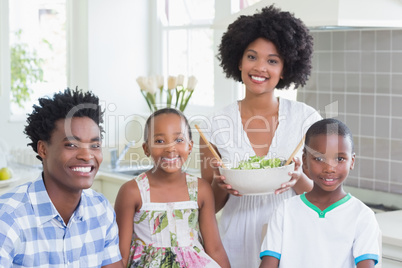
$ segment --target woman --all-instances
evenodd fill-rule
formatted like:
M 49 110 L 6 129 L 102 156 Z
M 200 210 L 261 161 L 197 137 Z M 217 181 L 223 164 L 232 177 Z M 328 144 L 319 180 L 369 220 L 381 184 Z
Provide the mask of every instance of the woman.
M 322 118 L 312 107 L 299 102 L 274 97 L 274 89 L 288 88 L 293 84 L 295 88 L 305 85 L 311 70 L 311 59 L 313 47 L 313 41 L 306 26 L 291 14 L 270 6 L 251 16 L 241 16 L 229 26 L 221 41 L 218 57 L 227 77 L 244 83 L 246 91 L 245 98 L 230 105 L 211 116 L 203 124 L 203 130 L 205 135 L 221 156 L 224 162 L 235 166 L 241 160 L 246 160 L 253 155 L 287 159 L 295 148 L 311 124 Z M 213 187 L 217 212 L 223 208 L 219 223 L 219 230 L 232 267 L 258 267 L 260 262 L 259 255 L 263 236 L 262 232 L 272 213 L 280 202 L 288 197 L 308 191 L 312 188 L 312 183 L 300 169 L 301 150 L 294 160 L 296 165 L 290 181 L 273 193 L 253 196 L 240 196 L 236 190 L 224 182 L 224 177 L 219 175 L 218 163 L 201 139 L 200 146 L 202 165 L 201 169 L 202 177 L 211 183 Z

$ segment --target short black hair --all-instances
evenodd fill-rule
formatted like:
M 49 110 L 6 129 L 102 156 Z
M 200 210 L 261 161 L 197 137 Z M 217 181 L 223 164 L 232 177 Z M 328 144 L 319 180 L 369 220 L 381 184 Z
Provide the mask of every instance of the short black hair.
M 50 142 L 52 133 L 55 129 L 55 122 L 61 119 L 76 117 L 88 117 L 94 121 L 98 126 L 102 137 L 103 127 L 99 124 L 103 123 L 103 112 L 99 103 L 99 98 L 91 92 L 84 92 L 76 87 L 75 91 L 68 88 L 62 92 L 55 93 L 52 98 L 48 97 L 38 98 L 39 105 L 33 105 L 33 110 L 31 114 L 28 114 L 27 123 L 25 127 L 24 132 L 31 141 L 32 142 L 27 144 L 37 153 L 37 144 L 39 140 Z M 37 156 L 38 159 L 42 160 L 38 154 Z
M 336 119 L 332 118 L 327 118 L 316 122 L 312 125 L 310 127 L 306 133 L 305 142 L 305 146 L 304 150 L 306 150 L 306 148 L 309 144 L 311 138 L 315 136 L 322 135 L 328 135 L 335 134 L 342 137 L 347 138 L 349 139 L 351 144 L 352 152 L 354 152 L 354 146 L 353 137 L 351 132 L 349 128 L 342 122 Z
M 149 129 L 151 122 L 152 119 L 162 114 L 175 114 L 181 117 L 185 122 L 186 126 L 188 130 L 189 139 L 191 142 L 192 138 L 192 135 L 190 126 L 188 121 L 185 115 L 180 111 L 174 108 L 163 108 L 156 111 L 148 117 L 144 129 L 144 142 L 148 142 L 148 135 Z
M 245 50 L 249 44 L 259 38 L 264 38 L 272 42 L 275 46 L 284 62 L 283 77 L 276 86 L 277 89 L 289 88 L 292 83 L 294 83 L 295 88 L 305 85 L 311 71 L 311 59 L 313 51 L 313 37 L 310 35 L 309 30 L 302 21 L 289 12 L 284 12 L 272 5 L 262 9 L 261 12 L 247 16 L 242 15 L 229 26 L 222 38 L 217 57 L 221 62 L 220 65 L 226 74 L 226 78 L 232 78 L 237 81 L 242 82 L 239 64 Z

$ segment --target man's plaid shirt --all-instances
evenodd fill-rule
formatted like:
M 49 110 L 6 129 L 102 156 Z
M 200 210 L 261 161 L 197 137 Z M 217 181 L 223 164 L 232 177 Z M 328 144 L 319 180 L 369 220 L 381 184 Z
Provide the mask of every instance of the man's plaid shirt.
M 41 176 L 37 180 L 19 186 L 13 190 L 0 196 L 0 267 L 86 267 L 99 267 L 119 261 L 121 257 L 119 249 L 118 229 L 115 219 L 115 214 L 110 204 L 104 196 L 90 189 L 83 191 L 79 205 L 66 225 L 50 199 Z

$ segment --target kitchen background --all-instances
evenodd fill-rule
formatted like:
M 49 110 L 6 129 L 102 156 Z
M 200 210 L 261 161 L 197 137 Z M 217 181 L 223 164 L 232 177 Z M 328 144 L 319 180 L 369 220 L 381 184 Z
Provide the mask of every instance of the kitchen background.
M 334 113 L 338 113 L 337 118 L 347 123 L 354 135 L 355 147 L 357 158 L 355 168 L 345 184 L 372 190 L 402 194 L 402 177 L 399 171 L 402 165 L 402 30 L 397 29 L 363 30 L 349 29 L 351 30 L 313 31 L 315 46 L 314 45 L 313 73 L 306 87 L 299 91 L 297 99 L 306 103 L 323 112 L 336 106 Z
M 177 18 L 167 11 L 169 4 L 196 7 L 197 1 L 123 0 L 110 1 L 104 0 L 58 0 L 52 2 L 65 2 L 66 7 L 67 49 L 66 58 L 67 86 L 93 90 L 100 97 L 106 110 L 105 165 L 109 162 L 109 149 L 121 149 L 131 140 L 135 140 L 137 144 L 130 149 L 126 160 L 143 157 L 141 145 L 143 119 L 150 113 L 135 81 L 139 75 L 163 74 L 167 75 L 174 74 L 196 75 L 200 82 L 186 113 L 191 119 L 201 115 L 207 115 L 240 98 L 243 93 L 242 86 L 225 78 L 216 58 L 218 42 L 227 25 L 236 17 L 239 10 L 253 4 L 269 5 L 272 1 L 223 0 L 219 1 L 207 0 L 199 13 L 206 13 L 204 17 L 192 14 L 197 19 L 179 24 Z M 356 144 L 357 164 L 346 184 L 360 188 L 395 194 L 402 194 L 402 179 L 397 172 L 402 163 L 402 48 L 402 31 L 398 28 L 373 29 L 341 26 L 331 30 L 312 27 L 315 45 L 313 73 L 307 86 L 297 91 L 297 100 L 302 101 L 319 110 L 324 117 L 334 116 L 346 122 L 352 129 Z M 8 12 L 12 6 L 25 6 L 34 1 L 14 0 L 0 0 L 0 122 L 1 128 L 0 137 L 16 155 L 22 154 L 27 141 L 23 133 L 25 113 L 18 115 L 12 113 L 9 97 L 10 79 L 9 28 L 14 22 Z M 172 68 L 167 62 L 179 61 L 182 54 L 172 54 L 176 57 L 167 57 L 166 29 L 181 31 L 171 37 L 191 41 L 186 34 L 192 25 L 202 30 L 197 33 L 202 36 L 194 42 L 201 43 L 209 49 L 203 59 L 189 58 L 181 71 L 178 67 Z M 198 158 L 194 151 L 190 166 L 197 168 Z M 167 23 L 160 19 L 160 11 L 169 14 Z M 17 9 L 19 15 L 25 16 L 24 9 Z M 191 53 L 191 47 L 186 47 L 183 53 Z M 205 68 L 202 60 L 211 67 Z M 165 5 L 164 9 L 159 8 L 161 3 Z M 196 144 L 199 138 L 195 135 Z
M 102 193 L 113 203 L 120 186 L 134 175 L 132 169 L 116 171 L 110 168 L 110 152 L 117 149 L 120 153 L 129 141 L 137 141 L 123 156 L 122 165 L 137 163 L 144 158 L 141 146 L 143 127 L 149 110 L 136 82 L 137 77 L 159 74 L 168 75 L 195 75 L 199 81 L 189 105 L 185 112 L 192 123 L 242 97 L 244 93 L 242 85 L 226 79 L 216 58 L 217 46 L 228 24 L 241 14 L 250 14 L 274 2 L 267 0 L 79 0 L 0 0 L 0 162 L 4 161 L 4 151 L 9 162 L 22 162 L 25 166 L 15 165 L 20 181 L 0 183 L 0 194 L 24 180 L 34 179 L 40 171 L 32 150 L 26 147 L 28 141 L 23 133 L 26 115 L 33 103 L 18 110 L 10 101 L 11 73 L 10 47 L 15 45 L 13 33 L 25 20 L 33 19 L 24 26 L 34 31 L 28 47 L 32 47 L 41 41 L 37 33 L 43 30 L 53 33 L 52 45 L 58 52 L 53 58 L 63 67 L 58 84 L 50 81 L 58 74 L 47 75 L 46 82 L 36 87 L 35 94 L 48 87 L 50 93 L 67 87 L 89 89 L 99 96 L 105 109 L 104 161 L 92 188 Z M 336 117 L 346 122 L 353 131 L 357 158 L 355 168 L 346 182 L 346 189 L 371 207 L 375 212 L 382 231 L 383 268 L 402 267 L 402 179 L 398 171 L 402 164 L 402 51 L 402 2 L 398 0 L 305 0 L 301 1 L 275 0 L 277 6 L 295 13 L 311 28 L 315 44 L 312 75 L 307 85 L 297 91 L 291 90 L 279 92 L 286 96 L 306 103 L 319 110 L 323 117 Z M 198 133 L 193 130 L 195 145 L 189 164 L 193 172 L 199 172 L 199 158 L 197 153 Z

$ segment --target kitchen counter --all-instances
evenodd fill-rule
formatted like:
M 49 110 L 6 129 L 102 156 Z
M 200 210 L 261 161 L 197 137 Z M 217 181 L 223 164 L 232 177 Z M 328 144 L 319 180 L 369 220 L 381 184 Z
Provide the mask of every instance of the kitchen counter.
M 378 222 L 382 233 L 382 256 L 383 268 L 396 268 L 402 267 L 402 230 L 401 226 L 402 222 L 402 210 L 388 212 L 378 213 L 377 212 L 376 217 Z
M 402 248 L 402 210 L 397 210 L 397 211 L 378 213 L 376 215 L 377 220 L 381 228 L 383 240 L 383 242 L 389 244 L 397 246 Z M 402 258 L 402 250 L 400 253 Z
M 17 164 L 13 163 L 15 164 L 10 164 L 9 166 L 12 170 L 13 176 L 14 177 L 9 180 L 11 181 L 3 181 L 5 182 L 9 182 L 5 185 L 0 186 L 0 195 L 12 189 L 17 186 L 29 181 L 34 180 L 39 176 L 42 170 L 38 167 L 20 164 Z
M 130 180 L 135 176 L 131 175 L 127 175 L 115 172 L 109 167 L 102 167 L 99 171 L 96 177 L 93 185 L 91 188 L 98 192 L 104 194 L 107 199 L 113 204 L 121 185 Z M 193 174 L 200 177 L 200 173 L 199 170 L 190 168 L 186 170 L 189 174 Z

